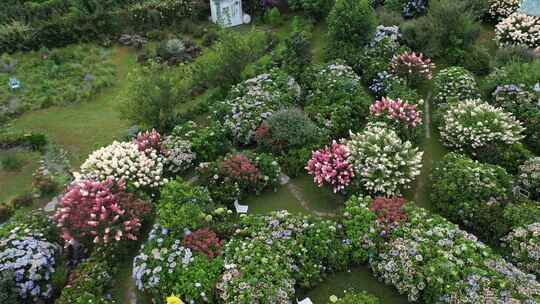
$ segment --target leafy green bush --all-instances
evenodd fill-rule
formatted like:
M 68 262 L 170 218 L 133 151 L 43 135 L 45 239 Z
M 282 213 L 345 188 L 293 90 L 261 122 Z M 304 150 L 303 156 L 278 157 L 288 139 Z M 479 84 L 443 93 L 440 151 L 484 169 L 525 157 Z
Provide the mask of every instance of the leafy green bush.
M 304 109 L 307 114 L 313 119 L 319 127 L 329 130 L 332 137 L 343 137 L 347 136 L 350 130 L 354 131 L 361 130 L 365 123 L 369 114 L 369 108 L 372 103 L 372 99 L 363 88 L 360 79 L 350 67 L 339 62 L 320 67 L 313 72 L 314 74 L 311 84 L 312 89 L 308 92 Z
M 293 10 L 305 12 L 309 16 L 318 20 L 324 19 L 328 14 L 331 10 L 334 5 L 335 0 L 289 0 L 288 3 Z
M 410 47 L 414 50 L 420 51 L 431 58 L 442 60 L 449 64 L 458 64 L 462 63 L 479 35 L 480 28 L 478 23 L 470 12 L 468 12 L 462 2 L 456 1 L 435 0 L 430 2 L 430 8 L 427 15 L 407 23 L 402 26 L 404 37 Z
M 278 156 L 278 161 L 282 170 L 284 174 L 292 178 L 300 176 L 306 172 L 305 168 L 307 163 L 311 157 L 313 148 L 309 147 L 304 148 L 296 149 L 289 150 L 285 155 Z
M 491 72 L 492 66 L 491 59 L 491 55 L 487 49 L 487 48 L 480 46 L 474 46 L 465 56 L 463 62 L 463 66 L 474 73 L 479 76 L 483 76 L 487 75 Z
M 275 112 L 258 129 L 256 135 L 256 139 L 260 147 L 265 150 L 278 153 L 288 151 L 289 149 L 300 148 L 312 145 L 317 142 L 325 142 L 323 138 L 321 130 L 311 121 L 309 117 L 300 110 L 296 109 L 286 109 Z
M 11 271 L 2 271 L 0 274 L 0 303 L 13 304 L 18 303 L 18 299 L 17 294 L 18 294 L 15 277 L 15 273 Z
M 232 149 L 232 144 L 229 138 L 230 136 L 220 123 L 214 123 L 207 127 L 203 128 L 198 127 L 194 122 L 190 121 L 181 125 L 177 125 L 173 130 L 172 134 L 179 137 L 190 141 L 192 145 L 191 149 L 196 155 L 196 161 L 200 163 L 212 161 L 228 153 Z
M 196 229 L 201 227 L 204 222 L 204 213 L 211 202 L 210 194 L 205 188 L 192 186 L 180 179 L 177 179 L 166 184 L 161 191 L 161 196 L 157 208 L 157 212 L 159 224 L 164 227 L 178 232 L 182 232 L 186 229 Z
M 284 48 L 282 54 L 282 67 L 285 72 L 292 76 L 301 84 L 303 84 L 306 76 L 306 72 L 312 61 L 311 46 L 311 38 L 310 33 L 307 29 L 302 27 L 298 18 L 295 17 L 293 24 L 293 30 L 289 36 L 284 40 Z
M 10 171 L 17 171 L 21 169 L 24 164 L 24 162 L 22 158 L 16 153 L 5 153 L 7 154 L 2 154 L 0 157 L 0 166 L 3 170 Z
M 526 148 L 522 143 L 516 143 L 511 145 L 493 145 L 482 147 L 476 151 L 474 158 L 482 162 L 500 166 L 506 170 L 509 174 L 516 174 L 518 171 L 520 166 L 533 156 L 533 153 Z
M 122 101 L 119 108 L 123 117 L 129 120 L 134 124 L 140 125 L 145 129 L 155 129 L 163 131 L 173 128 L 177 116 L 176 109 L 179 103 L 189 98 L 192 86 L 192 80 L 188 69 L 184 67 L 177 69 L 168 66 L 155 63 L 151 63 L 148 65 L 143 65 L 138 67 L 130 76 L 129 82 L 130 86 L 128 98 Z
M 480 97 L 478 86 L 474 76 L 467 69 L 460 67 L 449 67 L 438 72 L 434 79 L 433 100 L 436 105 L 452 102 L 460 102 L 469 99 L 475 99 Z
M 348 57 L 356 53 L 358 49 L 369 43 L 374 35 L 377 24 L 377 18 L 373 9 L 367 0 L 338 0 L 328 17 L 328 37 L 327 56 L 334 59 L 339 58 L 348 61 Z
M 479 163 L 459 154 L 450 153 L 437 163 L 433 172 L 433 189 L 431 198 L 436 210 L 453 222 L 461 224 L 483 240 L 495 243 L 507 232 L 508 227 L 502 215 L 504 211 L 505 201 L 510 193 L 512 184 L 512 176 L 499 166 Z
M 486 100 L 492 100 L 494 96 L 493 94 L 499 86 L 512 85 L 520 86 L 522 90 L 525 90 L 530 92 L 534 92 L 534 88 L 540 78 L 540 58 L 531 62 L 512 62 L 498 69 L 496 69 L 480 83 L 481 92 Z
M 276 27 L 282 24 L 283 23 L 283 19 L 279 10 L 276 6 L 266 11 L 264 18 L 266 23 L 270 24 L 272 26 Z

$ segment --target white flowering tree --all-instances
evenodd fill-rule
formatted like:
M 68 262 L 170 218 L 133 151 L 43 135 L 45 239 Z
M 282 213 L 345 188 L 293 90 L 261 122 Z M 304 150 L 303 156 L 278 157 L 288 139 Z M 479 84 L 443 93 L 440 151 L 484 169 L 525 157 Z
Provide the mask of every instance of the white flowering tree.
M 156 188 L 167 182 L 162 178 L 164 158 L 154 149 L 150 149 L 145 152 L 141 152 L 135 142 L 119 142 L 115 141 L 110 145 L 102 148 L 93 152 L 83 164 L 79 173 L 74 174 L 77 180 L 89 178 L 93 178 L 104 181 L 110 178 L 117 182 L 124 180 L 127 184 L 136 188 Z
M 362 183 L 365 188 L 373 193 L 391 196 L 400 194 L 400 189 L 408 187 L 411 182 L 420 174 L 423 152 L 418 151 L 409 141 L 403 142 L 399 137 L 396 132 L 383 123 L 370 123 L 362 133 L 351 133 L 351 139 L 345 142 L 350 152 L 349 162 L 353 165 L 356 177 Z
M 492 144 L 512 144 L 522 139 L 524 129 L 519 121 L 514 118 L 510 113 L 505 112 L 500 108 L 495 107 L 478 99 L 471 99 L 455 104 L 449 108 L 444 115 L 440 127 L 440 131 L 443 142 L 446 146 L 462 150 L 472 150 Z
M 528 15 L 521 12 L 515 12 L 496 25 L 496 39 L 499 44 L 503 46 L 514 46 L 514 45 L 532 48 L 540 47 L 540 17 Z

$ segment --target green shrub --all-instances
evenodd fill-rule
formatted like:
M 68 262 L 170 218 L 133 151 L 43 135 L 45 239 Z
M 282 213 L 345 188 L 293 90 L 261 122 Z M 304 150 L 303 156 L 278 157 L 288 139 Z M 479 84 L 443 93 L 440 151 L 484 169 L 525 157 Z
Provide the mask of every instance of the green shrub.
M 308 31 L 300 25 L 299 19 L 295 17 L 293 24 L 293 30 L 289 36 L 284 40 L 284 48 L 282 54 L 282 67 L 284 71 L 295 78 L 300 84 L 304 83 L 306 75 L 305 74 L 312 62 L 311 43 L 311 37 Z
M 278 161 L 282 170 L 284 174 L 292 178 L 295 178 L 302 175 L 306 173 L 306 169 L 305 168 L 307 163 L 311 157 L 312 153 L 312 148 L 308 147 L 304 148 L 289 150 L 285 155 L 281 155 L 278 157 Z
M 29 193 L 17 196 L 11 200 L 9 204 L 10 204 L 13 209 L 17 210 L 17 209 L 31 206 L 34 202 L 34 198 L 32 194 L 30 193 Z
M 278 153 L 287 151 L 290 149 L 305 147 L 321 141 L 322 134 L 320 129 L 311 121 L 309 117 L 300 110 L 296 109 L 284 109 L 276 112 L 269 117 L 257 131 L 256 139 L 260 147 L 267 151 L 272 151 Z
M 466 54 L 463 62 L 463 66 L 467 69 L 479 76 L 483 76 L 487 75 L 491 72 L 492 66 L 491 59 L 491 55 L 487 49 L 487 48 L 480 46 L 475 46 Z
M 512 176 L 499 166 L 480 163 L 462 155 L 451 153 L 435 164 L 432 178 L 433 186 L 431 197 L 435 209 L 448 219 L 463 226 L 482 239 L 495 244 L 507 231 L 508 227 L 502 216 L 506 202 L 512 186 Z
M 490 145 L 477 149 L 476 154 L 474 158 L 482 162 L 500 166 L 506 170 L 509 174 L 516 174 L 518 171 L 520 166 L 533 156 L 533 153 L 526 148 L 522 143 L 516 143 L 511 145 Z
M 294 10 L 303 12 L 309 16 L 315 19 L 320 20 L 325 18 L 331 10 L 334 5 L 335 0 L 289 0 L 288 3 L 290 7 Z
M 120 104 L 119 109 L 123 117 L 127 119 L 134 124 L 140 125 L 145 129 L 150 129 L 154 128 L 160 131 L 164 131 L 173 128 L 177 116 L 176 109 L 178 104 L 188 99 L 190 96 L 192 85 L 192 80 L 188 69 L 183 66 L 177 69 L 168 66 L 155 63 L 151 63 L 148 65 L 143 65 L 138 67 L 134 72 L 130 74 L 129 85 L 129 96 Z
M 480 84 L 481 91 L 485 99 L 490 100 L 494 98 L 493 94 L 498 86 L 511 85 L 521 86 L 521 89 L 527 91 L 534 92 L 534 88 L 540 78 L 540 58 L 531 62 L 512 62 L 494 71 L 483 80 Z
M 534 61 L 537 57 L 534 52 L 534 51 L 527 47 L 521 46 L 510 46 L 508 47 L 499 47 L 496 52 L 495 57 L 495 67 L 501 67 L 507 65 L 513 62 L 528 63 Z
M 7 204 L 1 203 L 0 204 L 0 222 L 3 222 L 9 219 L 13 213 L 13 210 L 11 206 Z
M 460 67 L 449 67 L 438 72 L 434 79 L 433 98 L 434 104 L 437 105 L 446 104 L 450 102 L 458 102 L 470 99 L 476 99 L 480 97 L 478 86 L 474 75 L 464 68 Z
M 14 304 L 18 303 L 18 292 L 16 284 L 15 275 L 14 271 L 2 271 L 0 274 L 0 302 L 7 304 Z
M 0 157 L 0 166 L 3 170 L 10 171 L 19 171 L 22 167 L 24 164 L 24 160 L 16 153 L 8 153 L 6 154 L 2 154 Z
M 386 26 L 401 26 L 404 22 L 405 21 L 401 13 L 402 12 L 398 12 L 388 9 L 384 8 L 386 7 L 381 7 L 376 10 L 376 11 L 378 18 L 380 24 Z
M 348 61 L 348 57 L 355 53 L 360 48 L 370 42 L 374 34 L 377 23 L 377 18 L 373 9 L 369 4 L 368 0 L 338 0 L 328 17 L 328 37 L 327 56 L 331 58 L 340 58 Z
M 470 12 L 466 11 L 464 3 L 456 1 L 435 0 L 430 2 L 430 8 L 427 15 L 407 23 L 402 26 L 403 35 L 408 44 L 413 50 L 420 51 L 431 58 L 438 59 L 444 61 L 448 64 L 460 64 L 465 60 L 467 53 L 472 47 L 479 35 L 480 29 L 479 23 L 475 19 Z
M 13 52 L 17 50 L 28 50 L 33 45 L 36 34 L 36 30 L 30 26 L 18 21 L 14 20 L 10 23 L 0 24 L 0 53 L 5 52 Z
M 283 19 L 279 10 L 277 7 L 274 7 L 269 10 L 266 11 L 264 18 L 265 22 L 274 27 L 276 27 L 282 24 L 283 23 Z
M 229 135 L 224 127 L 218 123 L 212 123 L 210 126 L 203 128 L 198 127 L 194 122 L 190 121 L 189 122 L 176 126 L 173 130 L 173 135 L 177 136 L 185 140 L 189 140 L 192 145 L 191 149 L 196 155 L 196 160 L 198 163 L 214 161 L 221 156 L 223 156 L 231 150 L 232 144 Z

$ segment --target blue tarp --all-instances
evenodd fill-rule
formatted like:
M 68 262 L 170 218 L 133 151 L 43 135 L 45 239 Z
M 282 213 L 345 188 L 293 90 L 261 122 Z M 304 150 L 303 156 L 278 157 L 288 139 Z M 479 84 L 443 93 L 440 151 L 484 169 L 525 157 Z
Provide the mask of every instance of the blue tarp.
M 539 16 L 540 18 L 540 0 L 523 0 L 523 1 L 519 9 L 519 11 L 527 14 L 533 16 Z

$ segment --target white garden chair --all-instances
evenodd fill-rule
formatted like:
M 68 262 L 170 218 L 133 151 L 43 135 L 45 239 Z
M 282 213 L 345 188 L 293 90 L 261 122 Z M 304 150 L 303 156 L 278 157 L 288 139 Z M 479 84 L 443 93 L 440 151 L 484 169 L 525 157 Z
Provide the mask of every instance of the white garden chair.
M 306 298 L 300 301 L 297 300 L 297 303 L 300 304 L 313 304 L 313 303 L 310 298 Z
M 235 208 L 237 213 L 240 214 L 244 213 L 244 214 L 248 212 L 249 205 L 240 205 L 238 201 L 239 200 L 235 200 L 234 205 Z

